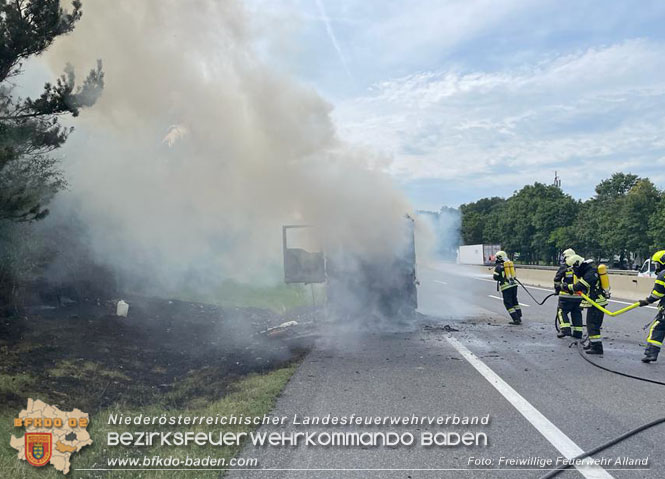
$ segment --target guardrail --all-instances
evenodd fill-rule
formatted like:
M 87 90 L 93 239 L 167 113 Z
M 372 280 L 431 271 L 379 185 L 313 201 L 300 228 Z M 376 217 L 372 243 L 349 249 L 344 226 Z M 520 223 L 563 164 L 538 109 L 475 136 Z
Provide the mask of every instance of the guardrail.
M 654 278 L 638 277 L 634 271 L 618 270 L 610 271 L 610 284 L 613 297 L 631 301 L 648 296 L 653 286 Z M 524 284 L 549 289 L 553 287 L 554 266 L 523 265 L 516 265 L 517 275 Z M 476 266 L 485 274 L 491 273 L 491 266 Z
M 557 266 L 535 265 L 531 265 L 525 264 L 515 263 L 516 268 L 532 269 L 547 270 L 557 270 L 558 268 Z M 608 269 L 608 273 L 611 274 L 630 276 L 637 276 L 637 271 L 631 270 L 612 269 Z

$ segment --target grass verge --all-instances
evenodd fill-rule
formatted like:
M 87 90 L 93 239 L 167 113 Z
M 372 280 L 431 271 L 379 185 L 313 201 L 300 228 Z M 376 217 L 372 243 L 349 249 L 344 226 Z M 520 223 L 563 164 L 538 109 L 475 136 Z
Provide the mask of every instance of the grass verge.
M 208 293 L 201 292 L 201 290 L 179 293 L 176 298 L 187 301 L 196 301 L 218 305 L 224 307 L 250 307 L 268 309 L 281 314 L 293 308 L 312 305 L 312 301 L 320 305 L 325 299 L 325 289 L 320 285 L 313 285 L 314 299 L 312 295 L 312 287 L 298 284 L 280 284 L 272 286 L 253 286 L 229 281 L 225 281 Z
M 161 401 L 144 407 L 128 409 L 118 405 L 94 414 L 88 428 L 94 443 L 71 456 L 71 471 L 67 477 L 76 478 L 157 478 L 166 477 L 189 478 L 220 478 L 220 471 L 180 471 L 176 472 L 154 471 L 77 471 L 77 469 L 106 468 L 108 458 L 138 458 L 158 456 L 171 456 L 183 459 L 187 456 L 200 458 L 209 456 L 228 460 L 236 455 L 243 446 L 220 446 L 156 447 L 130 448 L 121 446 L 113 447 L 106 446 L 107 432 L 144 431 L 200 431 L 249 432 L 255 428 L 251 426 L 121 426 L 108 424 L 109 414 L 116 413 L 127 415 L 140 414 L 147 416 L 173 415 L 204 416 L 230 415 L 261 416 L 271 411 L 277 398 L 299 364 L 295 362 L 287 366 L 264 374 L 251 374 L 230 384 L 226 396 L 211 402 L 197 401 L 195 393 L 184 407 L 172 408 L 168 405 L 173 402 L 171 394 L 184 395 L 200 386 L 193 382 L 183 382 L 173 391 L 164 395 Z M 0 450 L 0 469 L 3 477 L 18 478 L 52 479 L 64 476 L 51 466 L 36 468 L 18 460 L 16 456 L 17 452 L 9 446 L 10 435 L 23 436 L 23 429 L 13 429 L 12 419 L 20 412 L 3 408 L 0 411 L 0 437 L 4 438 Z M 22 378 L 14 381 L 5 376 L 1 382 L 4 389 L 11 391 L 16 383 L 16 394 L 23 394 L 29 385 L 29 378 Z

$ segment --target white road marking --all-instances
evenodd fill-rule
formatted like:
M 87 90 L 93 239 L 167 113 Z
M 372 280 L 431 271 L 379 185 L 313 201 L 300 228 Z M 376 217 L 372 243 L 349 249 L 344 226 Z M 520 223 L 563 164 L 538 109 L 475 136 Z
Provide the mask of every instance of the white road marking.
M 526 288 L 531 289 L 549 292 L 551 293 L 553 289 L 548 289 L 529 285 L 525 285 Z M 609 299 L 608 302 L 613 302 L 619 304 L 629 305 L 634 303 L 622 301 L 619 300 Z M 476 279 L 484 281 L 495 282 L 495 280 L 483 278 L 481 277 L 476 277 Z M 651 306 L 646 306 L 646 308 L 651 309 L 658 309 L 657 307 Z
M 443 281 L 435 280 L 432 281 L 440 284 L 447 285 L 448 283 Z
M 537 287 L 529 285 L 525 285 L 526 288 L 532 289 L 549 292 L 549 293 L 553 292 L 553 289 L 549 289 L 545 288 Z
M 484 281 L 492 282 L 496 282 L 495 280 L 491 279 L 484 278 L 480 277 L 476 277 L 476 279 Z
M 492 295 L 488 295 L 488 297 L 489 297 L 503 301 L 504 300 L 500 297 Z M 530 305 L 522 303 L 519 303 L 521 306 L 530 307 Z
M 611 302 L 628 305 L 634 304 L 634 302 L 628 302 L 610 299 L 607 301 Z M 655 309 L 657 310 L 659 308 L 652 306 L 645 306 L 645 308 L 651 309 Z
M 467 348 L 455 338 L 448 336 L 447 340 L 481 375 L 533 425 L 562 455 L 569 459 L 584 453 L 584 451 L 506 382 Z M 577 470 L 587 479 L 605 479 L 614 478 L 605 469 L 592 463 L 592 458 L 586 458 L 583 464 L 576 466 Z

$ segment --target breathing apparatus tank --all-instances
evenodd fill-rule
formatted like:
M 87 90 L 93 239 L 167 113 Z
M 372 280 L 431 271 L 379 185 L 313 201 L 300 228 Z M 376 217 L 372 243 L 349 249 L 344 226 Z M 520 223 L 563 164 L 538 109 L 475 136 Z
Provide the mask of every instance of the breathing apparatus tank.
M 516 278 L 515 268 L 514 263 L 510 260 L 508 260 L 504 262 L 504 268 L 505 274 L 507 279 L 512 279 Z
M 597 268 L 600 280 L 601 288 L 606 291 L 610 291 L 610 285 L 609 278 L 606 265 L 602 264 L 600 264 Z

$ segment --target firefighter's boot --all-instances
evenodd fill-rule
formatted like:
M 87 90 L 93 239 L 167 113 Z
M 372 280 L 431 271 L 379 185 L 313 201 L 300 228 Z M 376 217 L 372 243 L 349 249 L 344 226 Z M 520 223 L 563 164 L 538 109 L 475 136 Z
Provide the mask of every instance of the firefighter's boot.
M 642 359 L 642 362 L 648 363 L 656 361 L 659 353 L 661 349 L 657 347 L 649 344 L 645 350 L 645 355 Z
M 557 335 L 557 338 L 563 338 L 569 336 L 571 336 L 571 329 L 569 328 L 561 328 Z
M 602 342 L 596 341 L 589 343 L 589 347 L 586 351 L 585 350 L 586 354 L 595 355 L 603 355 L 603 346 Z
M 510 315 L 512 319 L 512 324 L 518 325 L 521 324 L 521 319 L 519 311 L 516 311 L 510 314 Z
M 580 339 L 584 336 L 583 335 L 582 331 L 573 331 L 572 333 L 572 337 L 576 339 Z

